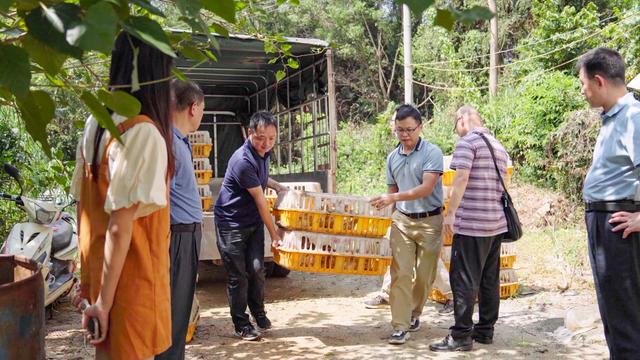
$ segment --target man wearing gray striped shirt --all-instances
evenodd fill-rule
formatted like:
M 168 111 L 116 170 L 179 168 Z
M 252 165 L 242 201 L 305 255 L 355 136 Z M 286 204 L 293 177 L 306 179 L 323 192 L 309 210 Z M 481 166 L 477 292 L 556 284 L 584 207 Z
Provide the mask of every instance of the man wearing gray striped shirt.
M 454 126 L 454 130 L 460 137 L 455 149 L 450 167 L 456 171 L 448 212 L 444 220 L 443 232 L 453 232 L 453 238 L 450 273 L 450 281 L 453 294 L 455 325 L 450 328 L 450 334 L 443 340 L 430 346 L 432 351 L 468 351 L 472 349 L 474 341 L 491 345 L 493 338 L 494 326 L 498 318 L 500 298 L 499 290 L 500 250 L 503 234 L 508 231 L 503 208 L 500 201 L 503 190 L 491 153 L 485 139 L 491 144 L 501 176 L 506 179 L 508 155 L 499 141 L 494 138 L 484 124 L 477 110 L 469 106 L 463 106 L 457 112 Z M 479 322 L 474 324 L 472 318 L 476 298 L 479 298 Z

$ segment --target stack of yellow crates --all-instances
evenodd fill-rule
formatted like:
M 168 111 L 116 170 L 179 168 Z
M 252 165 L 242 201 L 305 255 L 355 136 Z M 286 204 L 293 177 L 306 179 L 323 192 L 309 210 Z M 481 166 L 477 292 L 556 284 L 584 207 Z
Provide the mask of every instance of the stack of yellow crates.
M 291 270 L 326 273 L 361 275 L 383 275 L 391 262 L 391 251 L 389 240 L 384 237 L 391 223 L 391 209 L 378 210 L 369 204 L 367 198 L 363 197 L 338 195 L 312 192 L 306 192 L 291 190 L 282 196 L 273 210 L 278 225 L 285 229 L 281 247 L 274 252 L 274 260 L 280 265 Z
M 514 243 L 504 243 L 501 248 L 500 265 L 500 275 L 501 283 L 500 290 L 501 298 L 508 298 L 514 296 L 517 292 L 519 285 L 515 271 L 513 268 L 516 260 L 516 251 Z M 455 170 L 446 170 L 443 175 L 442 180 L 444 188 L 444 214 L 446 215 L 449 202 L 450 191 L 455 175 Z M 443 247 L 441 253 L 441 258 L 449 271 L 451 255 L 451 247 L 453 239 L 451 235 L 448 236 L 443 233 Z M 438 302 L 446 302 L 447 298 L 438 289 L 434 288 L 430 296 L 431 299 Z M 504 184 L 509 185 L 513 169 L 510 165 L 507 169 L 507 178 Z
M 208 131 L 197 131 L 187 135 L 192 149 L 194 171 L 198 185 L 203 210 L 208 211 L 212 205 L 212 198 L 211 191 L 209 187 L 209 182 L 213 176 L 213 172 L 209 158 L 210 153 L 212 149 L 212 141 Z

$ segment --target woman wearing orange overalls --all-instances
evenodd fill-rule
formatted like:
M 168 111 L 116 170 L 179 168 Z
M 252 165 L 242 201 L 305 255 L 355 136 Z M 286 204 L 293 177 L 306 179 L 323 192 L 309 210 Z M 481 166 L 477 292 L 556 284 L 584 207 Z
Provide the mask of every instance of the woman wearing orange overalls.
M 101 337 L 90 342 L 96 345 L 96 359 L 148 359 L 168 348 L 171 343 L 171 323 L 169 277 L 169 234 L 168 181 L 172 167 L 170 107 L 171 101 L 169 80 L 144 86 L 144 82 L 169 78 L 173 59 L 124 31 L 118 37 L 112 54 L 109 87 L 130 84 L 135 54 L 139 81 L 143 86 L 133 93 L 130 88 L 118 88 L 135 96 L 142 104 L 141 114 L 129 120 L 116 114 L 112 116 L 121 134 L 122 143 L 118 142 L 91 117 L 85 125 L 85 130 L 78 148 L 78 159 L 72 188 L 79 202 L 81 273 L 80 297 L 88 299 L 91 304 L 83 313 L 83 327 L 87 327 L 88 317 L 96 317 L 100 323 Z

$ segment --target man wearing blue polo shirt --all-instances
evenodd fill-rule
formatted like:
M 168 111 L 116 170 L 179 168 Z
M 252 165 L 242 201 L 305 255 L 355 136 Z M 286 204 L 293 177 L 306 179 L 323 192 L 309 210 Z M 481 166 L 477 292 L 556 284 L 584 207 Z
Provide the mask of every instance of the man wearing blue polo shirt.
M 270 213 L 264 193 L 266 186 L 279 192 L 286 191 L 286 187 L 269 178 L 269 162 L 270 152 L 274 145 L 277 133 L 276 120 L 270 112 L 261 111 L 254 114 L 250 119 L 249 136 L 243 146 L 236 150 L 230 159 L 214 210 L 217 235 L 217 245 L 228 274 L 228 296 L 231 314 L 236 336 L 248 341 L 257 340 L 260 336 L 251 323 L 249 317 L 245 312 L 248 306 L 260 330 L 266 330 L 272 327 L 264 309 L 264 226 L 266 225 L 274 247 L 278 246 L 280 238 Z
M 173 80 L 171 85 L 174 97 L 173 110 L 172 114 L 174 127 L 173 150 L 175 158 L 175 170 L 170 182 L 170 220 L 171 226 L 170 261 L 171 312 L 172 324 L 172 346 L 163 353 L 158 355 L 154 359 L 184 359 L 186 336 L 195 289 L 201 238 L 202 206 L 193 169 L 192 153 L 187 135 L 198 129 L 203 116 L 204 104 L 204 95 L 200 88 L 194 83 L 177 80 Z
M 619 53 L 611 49 L 597 48 L 588 52 L 581 57 L 577 65 L 583 94 L 590 105 L 596 108 L 602 107 L 602 123 L 595 147 L 592 164 L 584 181 L 583 196 L 585 203 L 585 218 L 588 237 L 590 259 L 593 272 L 598 303 L 611 359 L 637 359 L 640 353 L 640 236 L 637 232 L 631 233 L 636 215 L 630 213 L 640 211 L 638 199 L 640 180 L 640 104 L 625 88 L 625 64 Z
M 372 198 L 371 203 L 379 209 L 395 204 L 390 234 L 393 259 L 391 267 L 390 308 L 391 306 L 393 332 L 389 340 L 390 344 L 404 344 L 409 337 L 409 331 L 417 331 L 420 327 L 420 316 L 436 276 L 438 259 L 442 245 L 441 240 L 443 195 L 441 176 L 443 172 L 443 153 L 437 146 L 421 139 L 422 122 L 420 112 L 411 105 L 405 104 L 396 108 L 395 123 L 395 132 L 400 143 L 387 157 L 387 177 L 388 193 Z

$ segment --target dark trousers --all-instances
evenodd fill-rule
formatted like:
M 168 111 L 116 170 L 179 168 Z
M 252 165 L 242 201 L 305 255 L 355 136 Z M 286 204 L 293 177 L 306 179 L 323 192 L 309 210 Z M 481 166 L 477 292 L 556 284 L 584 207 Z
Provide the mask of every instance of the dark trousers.
M 217 238 L 217 245 L 225 267 L 228 277 L 227 291 L 231 315 L 236 331 L 240 331 L 243 327 L 251 325 L 249 318 L 245 311 L 248 305 L 253 317 L 265 316 L 264 305 L 264 288 L 265 280 L 264 257 L 264 228 L 263 224 L 245 228 L 226 228 L 216 224 Z
M 585 213 L 585 218 L 588 237 L 590 260 L 593 272 L 598 303 L 611 359 L 637 359 L 640 355 L 640 237 L 639 233 L 633 233 L 625 239 L 622 238 L 622 231 L 615 233 L 611 231 L 613 227 L 609 222 L 612 213 L 591 211 Z
M 456 339 L 468 339 L 474 333 L 482 337 L 492 338 L 495 324 L 499 316 L 500 293 L 500 281 L 499 277 L 500 265 L 500 251 L 502 235 L 490 237 L 474 237 L 455 234 L 453 240 L 451 256 L 450 283 L 453 295 L 455 324 L 450 328 L 452 337 Z M 479 300 L 479 322 L 474 326 L 472 319 L 476 298 Z
M 195 291 L 199 255 L 202 235 L 200 223 L 187 225 L 171 225 L 171 238 L 169 254 L 170 258 L 171 315 L 172 323 L 172 346 L 161 354 L 157 355 L 154 359 L 172 360 L 185 358 L 186 335 L 188 327 L 193 299 Z

